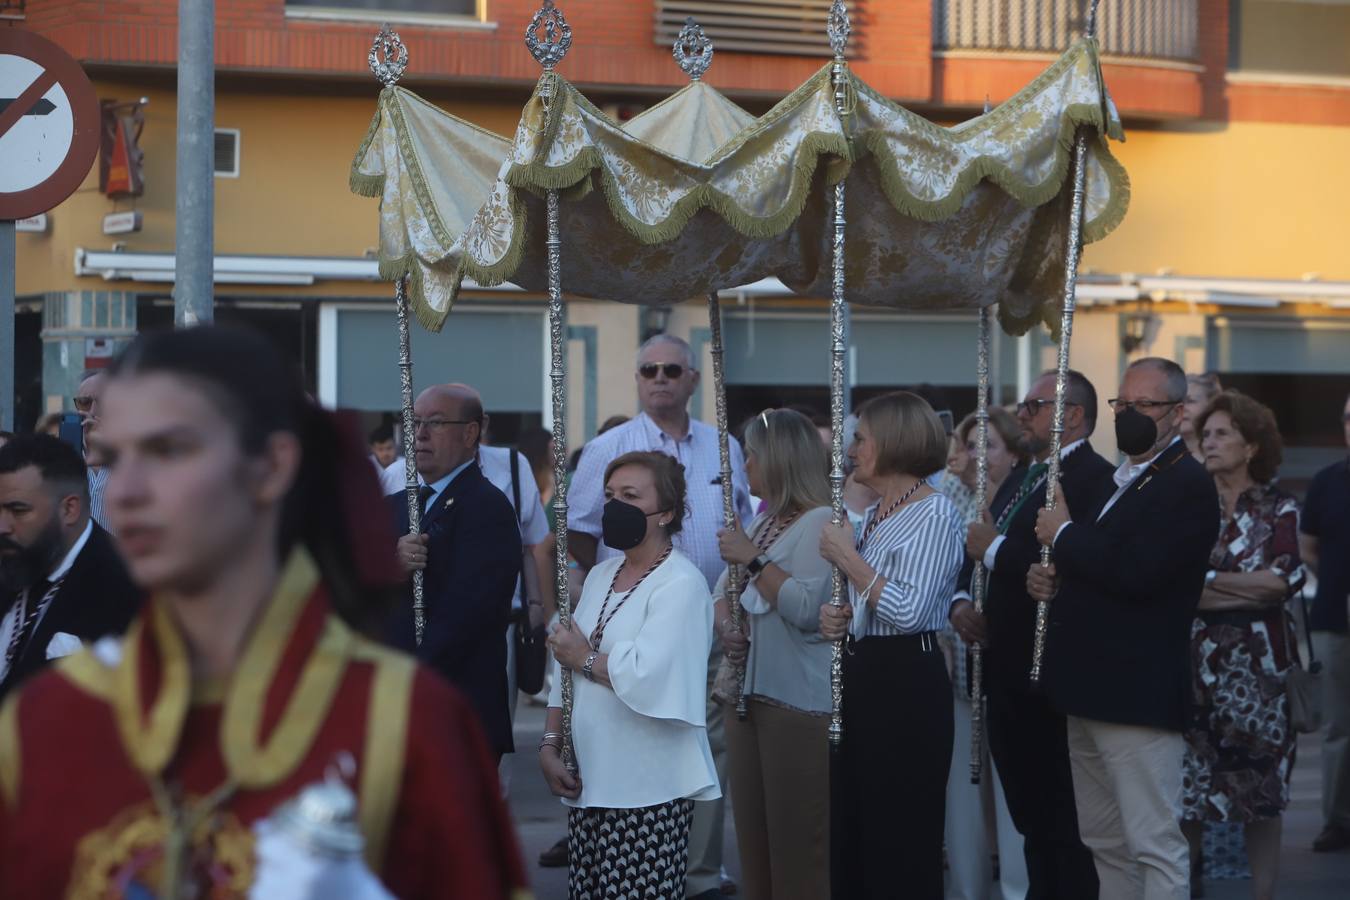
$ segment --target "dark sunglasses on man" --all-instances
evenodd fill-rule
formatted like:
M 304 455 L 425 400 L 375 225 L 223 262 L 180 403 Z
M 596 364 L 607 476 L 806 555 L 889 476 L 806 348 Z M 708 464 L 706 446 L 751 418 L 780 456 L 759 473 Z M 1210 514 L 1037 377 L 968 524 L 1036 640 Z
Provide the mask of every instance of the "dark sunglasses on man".
M 87 413 L 91 411 L 95 401 L 95 397 L 84 395 L 73 397 L 73 403 L 76 410 L 82 413 Z
M 656 378 L 658 372 L 663 372 L 668 379 L 674 380 L 680 378 L 687 368 L 682 365 L 671 363 L 663 364 L 649 363 L 638 366 L 638 372 L 643 378 L 649 380 Z

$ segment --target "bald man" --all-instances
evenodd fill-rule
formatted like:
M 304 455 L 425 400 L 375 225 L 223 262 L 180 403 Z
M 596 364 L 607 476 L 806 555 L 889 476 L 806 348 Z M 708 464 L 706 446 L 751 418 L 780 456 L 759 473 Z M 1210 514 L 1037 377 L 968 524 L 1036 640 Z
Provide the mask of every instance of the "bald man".
M 483 410 L 477 392 L 465 385 L 451 384 L 427 388 L 414 403 L 414 437 L 423 511 L 420 535 L 409 535 L 406 500 L 400 493 L 390 498 L 401 538 L 396 551 L 405 572 L 423 571 L 426 620 L 422 644 L 416 645 L 411 592 L 395 614 L 392 639 L 462 690 L 476 709 L 496 759 L 514 750 L 508 707 L 506 632 L 512 616 L 512 600 L 522 563 L 522 544 L 515 514 L 508 499 L 482 475 L 475 459 L 482 432 Z

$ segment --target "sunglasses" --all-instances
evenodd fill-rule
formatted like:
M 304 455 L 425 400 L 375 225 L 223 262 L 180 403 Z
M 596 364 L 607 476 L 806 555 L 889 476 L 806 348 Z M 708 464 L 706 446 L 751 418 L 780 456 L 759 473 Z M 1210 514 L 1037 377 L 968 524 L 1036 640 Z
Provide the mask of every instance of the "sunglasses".
M 1032 399 L 1020 402 L 1016 405 L 1016 409 L 1019 413 L 1025 411 L 1031 418 L 1035 418 L 1043 408 L 1052 408 L 1055 401 L 1052 399 Z M 1080 406 L 1078 404 L 1066 401 L 1065 406 Z
M 96 398 L 89 396 L 74 396 L 73 401 L 76 411 L 88 413 L 96 401 Z
M 638 373 L 645 379 L 650 380 L 655 378 L 659 372 L 663 372 L 667 378 L 672 380 L 680 378 L 687 369 L 683 365 L 670 363 L 664 364 L 649 363 L 638 366 Z

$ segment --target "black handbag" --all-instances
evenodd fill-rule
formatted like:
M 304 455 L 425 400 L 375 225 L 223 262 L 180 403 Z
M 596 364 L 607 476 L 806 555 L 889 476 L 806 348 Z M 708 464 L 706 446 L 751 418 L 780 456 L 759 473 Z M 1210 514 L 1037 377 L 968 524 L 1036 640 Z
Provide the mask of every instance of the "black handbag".
M 1323 681 L 1322 664 L 1314 658 L 1305 594 L 1300 590 L 1300 598 L 1309 656 L 1307 668 L 1300 663 L 1296 652 L 1293 664 L 1286 674 L 1286 687 L 1289 705 L 1291 727 L 1298 733 L 1309 734 L 1320 730 L 1323 722 Z
M 538 694 L 543 688 L 547 663 L 546 631 L 543 625 L 533 629 L 530 624 L 528 597 L 524 595 L 525 580 L 522 572 L 522 596 L 527 602 L 523 608 L 512 611 L 515 622 L 514 640 L 516 681 L 518 690 L 530 695 Z M 522 518 L 520 510 L 521 500 L 519 484 L 519 452 L 512 450 L 510 456 L 510 468 L 514 506 L 519 525 Z M 522 557 L 522 565 L 533 565 L 533 559 L 527 551 Z

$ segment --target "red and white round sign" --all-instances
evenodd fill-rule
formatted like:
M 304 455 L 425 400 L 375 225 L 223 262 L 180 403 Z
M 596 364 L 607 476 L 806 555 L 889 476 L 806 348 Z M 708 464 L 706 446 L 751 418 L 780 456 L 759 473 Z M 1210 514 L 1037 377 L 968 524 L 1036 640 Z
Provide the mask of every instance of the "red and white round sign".
M 16 29 L 0 29 L 0 160 L 0 220 L 20 219 L 50 211 L 77 189 L 87 175 L 97 151 L 99 139 L 99 109 L 95 91 L 80 65 L 57 45 L 33 33 Z

